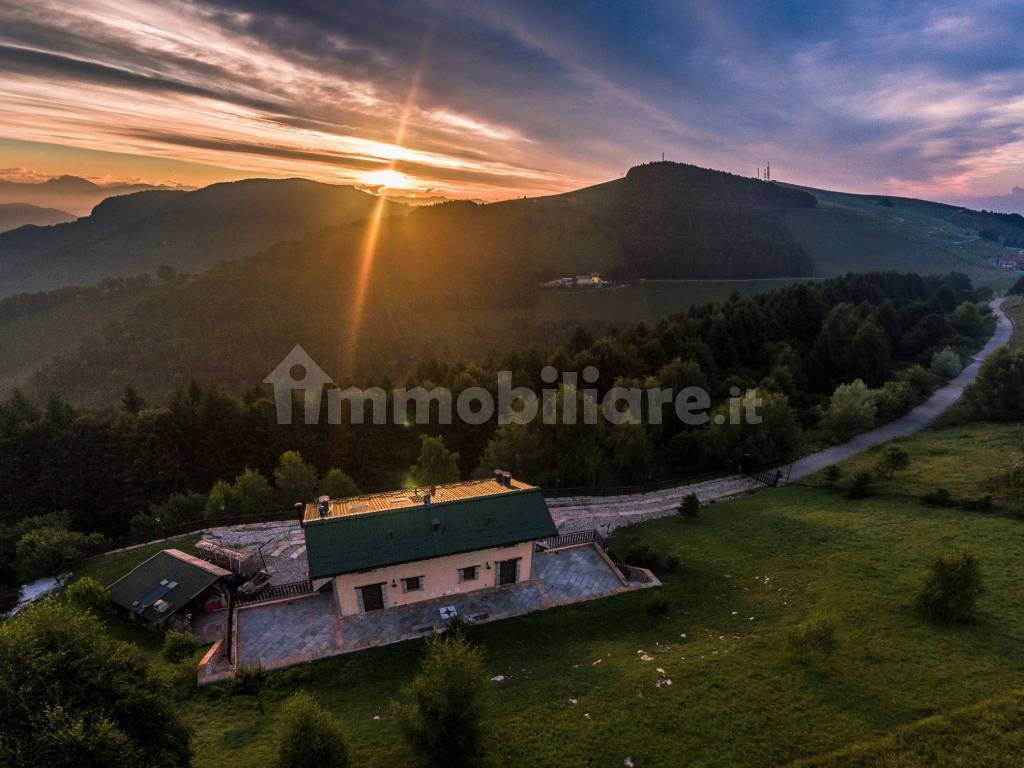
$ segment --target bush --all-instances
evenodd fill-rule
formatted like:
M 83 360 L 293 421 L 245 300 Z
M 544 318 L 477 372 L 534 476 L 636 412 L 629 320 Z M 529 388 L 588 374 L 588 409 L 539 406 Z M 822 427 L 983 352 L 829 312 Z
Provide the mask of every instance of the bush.
M 89 554 L 100 549 L 105 539 L 99 534 L 86 535 L 80 532 L 51 527 L 45 527 L 28 531 L 19 539 L 16 550 L 17 569 L 24 580 L 29 581 L 77 569 L 85 560 Z
M 979 511 L 984 512 L 991 511 L 994 507 L 993 497 L 990 495 L 986 495 L 973 499 L 965 499 L 960 502 L 960 507 L 965 510 L 972 511 Z
M 935 375 L 944 380 L 950 380 L 962 371 L 962 364 L 960 356 L 951 348 L 947 346 L 942 350 L 935 353 L 931 360 L 930 369 Z
M 656 595 L 648 600 L 645 604 L 645 611 L 649 617 L 654 618 L 664 617 L 668 614 L 671 607 L 671 601 L 666 597 L 662 595 Z
M 302 690 L 288 698 L 281 707 L 276 768 L 346 768 L 350 764 L 348 738 L 342 725 L 311 696 Z
M 683 497 L 677 509 L 678 513 L 682 516 L 689 519 L 694 519 L 698 517 L 700 512 L 700 501 L 695 493 L 690 493 Z
M 147 765 L 162 768 L 186 768 L 192 764 L 189 734 L 180 718 L 179 711 L 136 647 L 110 639 L 99 620 L 58 600 L 42 600 L 0 624 L 0 763 L 6 768 L 101 766 L 105 768 L 136 768 Z
M 973 623 L 976 619 L 976 601 L 984 591 L 980 569 L 977 560 L 969 552 L 953 557 L 939 557 L 932 564 L 916 601 L 916 607 L 927 618 L 933 621 L 950 624 L 955 623 Z
M 66 591 L 66 597 L 75 608 L 92 614 L 99 617 L 112 613 L 113 606 L 109 594 L 100 582 L 90 577 L 83 577 L 70 584 Z
M 910 457 L 907 451 L 898 446 L 890 445 L 885 448 L 876 463 L 874 468 L 875 472 L 879 477 L 886 478 L 891 478 L 897 471 L 905 469 L 909 467 L 911 463 Z
M 850 383 L 837 386 L 831 398 L 829 407 L 823 418 L 825 429 L 830 440 L 837 443 L 846 441 L 852 437 L 873 427 L 875 422 L 876 407 L 873 395 L 862 380 L 858 379 Z
M 258 696 L 266 686 L 268 674 L 262 664 L 242 664 L 237 666 L 232 685 L 232 691 L 237 694 Z
M 826 483 L 829 487 L 833 487 L 840 480 L 842 473 L 841 468 L 835 465 L 830 465 L 824 470 L 823 477 Z
M 428 640 L 426 657 L 421 671 L 403 693 L 401 700 L 393 705 L 393 713 L 415 763 L 426 768 L 472 768 L 482 765 L 485 759 L 481 723 L 481 701 L 484 691 L 484 667 L 481 653 L 460 637 L 439 635 Z
M 821 615 L 804 621 L 790 632 L 787 638 L 787 647 L 791 655 L 801 663 L 809 663 L 816 657 L 829 657 L 838 649 L 838 643 L 835 636 L 835 624 L 831 616 Z
M 635 543 L 628 546 L 620 556 L 616 553 L 619 560 L 628 565 L 645 568 L 657 572 L 674 572 L 680 564 L 680 559 L 676 554 L 662 556 L 646 543 Z
M 193 657 L 199 647 L 199 643 L 196 637 L 188 632 L 168 631 L 165 636 L 162 651 L 164 658 L 170 662 L 176 664 Z
M 860 471 L 854 475 L 850 486 L 847 491 L 847 497 L 851 499 L 861 499 L 866 498 L 871 495 L 873 478 L 872 474 L 867 471 Z
M 951 492 L 948 489 L 940 487 L 922 496 L 922 501 L 929 506 L 950 507 L 955 505 Z

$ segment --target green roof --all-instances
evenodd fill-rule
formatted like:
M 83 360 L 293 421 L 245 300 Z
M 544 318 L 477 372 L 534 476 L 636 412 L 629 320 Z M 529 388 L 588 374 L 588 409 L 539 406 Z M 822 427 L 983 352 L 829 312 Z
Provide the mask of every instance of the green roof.
M 504 493 L 363 514 L 355 514 L 305 523 L 304 527 L 310 575 L 312 579 L 489 548 L 506 546 L 553 536 L 557 532 L 540 489 L 531 488 Z
M 118 605 L 153 623 L 161 622 L 183 608 L 192 600 L 220 579 L 232 575 L 229 571 L 175 549 L 169 549 L 159 552 L 132 570 L 108 587 L 111 599 Z M 152 604 L 159 599 L 168 604 L 168 609 L 159 612 Z

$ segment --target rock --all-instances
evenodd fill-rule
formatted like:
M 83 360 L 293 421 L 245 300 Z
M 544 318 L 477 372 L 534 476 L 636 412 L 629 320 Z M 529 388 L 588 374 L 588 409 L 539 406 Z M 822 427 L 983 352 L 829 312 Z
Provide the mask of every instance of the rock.
M 502 675 L 498 675 L 496 676 L 491 678 L 491 681 L 494 682 L 500 683 L 504 681 L 505 677 Z

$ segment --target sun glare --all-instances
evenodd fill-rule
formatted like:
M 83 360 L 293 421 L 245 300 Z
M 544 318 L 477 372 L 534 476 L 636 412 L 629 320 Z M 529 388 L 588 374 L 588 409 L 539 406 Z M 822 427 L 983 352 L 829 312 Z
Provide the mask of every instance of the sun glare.
M 360 178 L 366 184 L 374 186 L 380 186 L 392 189 L 408 189 L 414 186 L 410 178 L 401 172 L 391 169 L 385 169 L 363 173 Z

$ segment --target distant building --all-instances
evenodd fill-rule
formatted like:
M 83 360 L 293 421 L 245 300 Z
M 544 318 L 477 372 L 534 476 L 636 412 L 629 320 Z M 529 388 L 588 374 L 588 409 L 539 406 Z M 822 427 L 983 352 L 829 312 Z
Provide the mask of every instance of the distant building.
M 594 272 L 587 275 L 577 275 L 575 278 L 576 285 L 581 287 L 594 286 L 600 286 L 603 282 L 599 273 Z
M 440 597 L 500 587 L 531 579 L 535 541 L 558 534 L 540 489 L 515 480 L 508 473 L 496 472 L 494 478 L 425 488 L 374 494 L 339 500 L 324 500 L 304 506 L 302 521 L 311 580 L 332 578 L 337 611 L 345 616 L 410 604 Z

